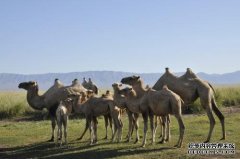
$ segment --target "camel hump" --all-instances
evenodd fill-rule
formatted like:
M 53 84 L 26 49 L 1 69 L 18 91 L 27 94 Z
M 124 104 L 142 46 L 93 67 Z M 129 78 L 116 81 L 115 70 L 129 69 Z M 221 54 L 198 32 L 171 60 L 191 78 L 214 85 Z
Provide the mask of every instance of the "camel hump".
M 169 90 L 167 85 L 163 85 L 162 89 L 165 90 Z
M 79 84 L 79 82 L 77 78 L 75 78 L 72 82 L 72 86 Z
M 63 87 L 64 86 L 61 81 L 57 78 L 54 80 L 54 85 L 52 86 L 59 88 Z
M 186 73 L 179 78 L 187 79 L 191 79 L 198 78 L 198 76 L 193 72 L 191 68 L 187 68 L 186 71 Z

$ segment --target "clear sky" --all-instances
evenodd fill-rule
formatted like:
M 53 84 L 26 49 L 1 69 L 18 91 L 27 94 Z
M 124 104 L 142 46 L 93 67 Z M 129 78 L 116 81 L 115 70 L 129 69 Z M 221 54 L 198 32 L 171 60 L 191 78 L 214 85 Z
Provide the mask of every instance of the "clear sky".
M 191 67 L 195 72 L 218 73 L 232 72 L 240 69 L 240 0 L 153 0 L 151 1 L 141 0 L 28 0 L 0 0 L 0 73 L 25 73 L 23 74 L 58 72 L 68 72 L 83 71 L 104 70 L 153 73 L 154 72 L 163 72 L 165 67 L 170 67 L 173 72 L 183 72 L 187 67 Z

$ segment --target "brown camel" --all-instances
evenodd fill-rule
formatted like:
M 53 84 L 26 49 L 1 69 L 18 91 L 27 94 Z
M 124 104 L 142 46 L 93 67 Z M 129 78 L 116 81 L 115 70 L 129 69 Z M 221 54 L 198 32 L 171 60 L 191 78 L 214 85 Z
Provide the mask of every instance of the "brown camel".
M 97 117 L 102 115 L 106 115 L 110 114 L 113 120 L 114 124 L 115 131 L 113 133 L 112 137 L 112 141 L 113 143 L 116 134 L 118 131 L 118 139 L 117 137 L 118 143 L 121 139 L 122 129 L 122 123 L 120 117 L 120 109 L 116 107 L 113 100 L 112 99 L 97 97 L 94 96 L 89 98 L 85 102 L 81 103 L 82 93 L 81 94 L 75 94 L 69 95 L 73 100 L 74 101 L 73 106 L 74 112 L 77 113 L 82 113 L 85 115 L 87 123 L 87 127 L 89 128 L 90 132 L 91 139 L 90 144 L 95 144 L 97 141 Z
M 54 141 L 54 134 L 56 123 L 56 110 L 60 102 L 61 101 L 67 99 L 68 95 L 74 93 L 86 91 L 87 90 L 80 85 L 76 86 L 63 86 L 59 80 L 57 79 L 55 79 L 55 81 L 54 85 L 47 90 L 43 95 L 39 95 L 39 88 L 37 82 L 33 81 L 25 82 L 20 83 L 18 87 L 23 89 L 27 90 L 27 101 L 30 106 L 34 109 L 39 110 L 43 110 L 41 109 L 45 108 L 49 111 L 50 119 L 51 117 L 52 129 L 52 136 L 50 140 L 48 141 Z
M 141 112 L 144 120 L 144 136 L 143 140 L 142 147 L 145 147 L 146 143 L 146 138 L 148 127 L 148 117 L 150 118 L 150 122 L 152 133 L 152 143 L 154 143 L 155 139 L 155 130 L 153 120 L 154 122 L 154 115 L 158 116 L 162 116 L 166 118 L 170 114 L 174 114 L 178 122 L 180 131 L 179 139 L 176 145 L 176 147 L 181 147 L 183 139 L 184 131 L 185 128 L 182 120 L 181 113 L 181 106 L 183 101 L 181 99 L 178 95 L 171 91 L 165 86 L 162 90 L 156 91 L 152 89 L 147 89 L 143 86 L 143 82 L 140 78 L 139 76 L 130 76 L 132 77 L 127 77 L 122 79 L 121 81 L 123 84 L 127 84 L 132 86 L 132 88 L 126 88 L 122 90 L 123 94 L 125 95 L 128 100 L 127 101 L 133 105 L 132 107 L 136 111 Z
M 167 67 L 166 71 L 160 78 L 153 87 L 153 89 L 158 90 L 159 90 L 164 86 L 162 85 L 167 85 L 169 89 L 178 94 L 184 101 L 185 105 L 188 105 L 192 103 L 198 98 L 200 98 L 200 100 L 202 107 L 206 110 L 208 117 L 210 121 L 210 127 L 207 139 L 205 142 L 209 142 L 211 138 L 213 129 L 215 124 L 215 120 L 213 115 L 213 111 L 216 114 L 219 119 L 221 123 L 222 129 L 222 140 L 224 140 L 226 135 L 225 130 L 224 116 L 223 115 L 218 108 L 216 102 L 214 95 L 214 90 L 212 86 L 207 82 L 202 80 L 199 78 L 188 68 L 186 73 L 182 76 L 178 77 L 171 73 Z
M 130 111 L 130 109 L 128 109 L 126 98 L 119 92 L 121 92 L 120 87 L 123 85 L 119 83 L 117 83 L 112 84 L 112 85 L 114 92 L 113 98 L 116 105 L 123 110 L 123 109 L 127 109 L 126 110 L 128 116 L 129 124 L 128 133 L 126 139 L 127 137 L 127 142 L 130 142 L 132 134 L 133 134 L 133 130 L 135 127 L 136 133 L 136 138 L 135 142 L 136 144 L 139 140 L 139 132 L 138 134 L 139 123 L 138 121 L 139 113 L 135 113 Z

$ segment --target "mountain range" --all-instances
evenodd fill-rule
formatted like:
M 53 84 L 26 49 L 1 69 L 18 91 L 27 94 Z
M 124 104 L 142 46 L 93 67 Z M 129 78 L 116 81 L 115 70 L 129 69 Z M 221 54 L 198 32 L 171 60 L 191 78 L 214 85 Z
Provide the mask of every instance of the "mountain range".
M 128 72 L 106 71 L 87 71 L 85 72 L 80 72 L 62 73 L 58 73 L 36 74 L 32 74 L 28 75 L 24 74 L 0 73 L 0 91 L 7 91 L 11 90 L 13 91 L 18 90 L 18 85 L 20 82 L 31 81 L 37 81 L 41 90 L 46 90 L 53 85 L 54 79 L 57 78 L 66 85 L 69 85 L 73 79 L 77 78 L 82 82 L 83 77 L 87 78 L 85 79 L 91 78 L 94 83 L 96 83 L 99 88 L 111 88 L 112 83 L 116 82 L 120 82 L 121 78 L 132 75 L 140 75 L 146 84 L 153 86 L 155 82 L 159 79 L 162 73 L 132 73 Z M 209 74 L 201 72 L 196 74 L 201 78 L 208 81 L 214 85 L 225 85 L 240 84 L 240 71 L 236 71 L 236 72 L 220 74 Z M 174 73 L 179 76 L 183 74 L 183 72 L 178 73 Z

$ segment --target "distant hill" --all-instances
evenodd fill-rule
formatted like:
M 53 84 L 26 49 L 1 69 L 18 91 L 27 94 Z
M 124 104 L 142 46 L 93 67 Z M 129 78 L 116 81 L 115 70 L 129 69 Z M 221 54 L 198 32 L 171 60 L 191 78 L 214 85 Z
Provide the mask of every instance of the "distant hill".
M 116 82 L 120 82 L 121 78 L 132 75 L 136 74 L 141 76 L 144 80 L 145 84 L 149 84 L 151 86 L 157 81 L 162 74 L 163 73 L 131 73 L 125 72 L 105 71 L 88 71 L 84 72 L 80 72 L 62 73 L 35 74 L 29 75 L 18 74 L 0 73 L 0 90 L 18 90 L 18 84 L 21 82 L 33 80 L 31 81 L 37 81 L 41 90 L 46 90 L 52 85 L 55 78 L 59 78 L 65 85 L 69 85 L 73 79 L 78 78 L 81 82 L 83 77 L 89 78 L 89 77 L 101 88 L 111 88 L 112 83 Z M 236 72 L 221 74 L 214 74 L 198 73 L 197 75 L 203 79 L 208 81 L 213 84 L 240 84 L 240 71 L 236 71 Z M 176 75 L 181 75 L 184 73 L 176 73 Z

